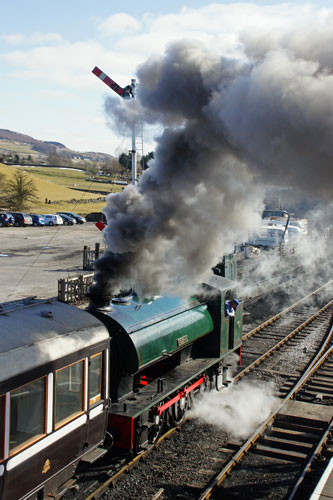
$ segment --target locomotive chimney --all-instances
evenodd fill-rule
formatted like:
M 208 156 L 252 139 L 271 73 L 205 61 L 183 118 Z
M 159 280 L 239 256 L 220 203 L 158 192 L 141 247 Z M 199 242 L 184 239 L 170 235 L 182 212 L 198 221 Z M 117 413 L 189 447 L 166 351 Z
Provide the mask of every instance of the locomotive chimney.
M 108 312 L 112 311 L 111 301 L 112 297 L 111 295 L 105 295 L 97 293 L 94 291 L 88 290 L 90 291 L 86 294 L 89 299 L 89 304 L 87 308 L 88 311 L 98 310 Z

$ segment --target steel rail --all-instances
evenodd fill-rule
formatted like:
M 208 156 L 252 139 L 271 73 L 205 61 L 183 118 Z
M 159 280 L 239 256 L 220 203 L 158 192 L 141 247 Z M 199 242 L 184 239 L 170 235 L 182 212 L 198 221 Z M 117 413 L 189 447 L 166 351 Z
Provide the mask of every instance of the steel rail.
M 86 497 L 85 496 L 85 500 L 96 500 L 111 486 L 133 467 L 137 464 L 136 463 L 145 458 L 151 451 L 159 446 L 163 441 L 171 436 L 175 432 L 180 428 L 178 426 L 170 429 L 157 440 L 155 444 L 151 446 L 135 457 L 118 471 L 109 478 L 95 490 Z
M 329 437 L 332 430 L 333 424 L 333 418 L 332 418 L 326 430 L 306 464 L 301 474 L 295 484 L 287 500 L 292 500 L 297 492 L 303 481 L 306 475 L 310 470 L 312 464 L 315 459 L 320 452 Z M 325 361 L 332 351 L 333 345 L 318 361 L 313 363 L 309 369 L 312 376 Z M 324 351 L 331 339 L 333 327 L 331 328 L 330 334 L 321 348 L 318 354 L 319 355 Z
M 285 397 L 282 402 L 272 413 L 245 442 L 229 461 L 216 477 L 213 479 L 198 500 L 206 500 L 210 498 L 214 489 L 222 484 L 226 477 L 230 475 L 232 469 L 239 463 L 246 453 L 255 443 L 273 422 L 278 414 L 284 406 L 307 381 L 333 351 L 333 346 L 332 346 L 322 354 L 333 335 L 333 327 L 332 327 L 324 343 L 313 360 L 307 368 L 304 374 L 299 379 L 295 385 Z
M 332 418 L 325 431 L 320 441 L 311 455 L 304 468 L 296 483 L 287 500 L 293 500 L 301 485 L 307 473 L 310 471 L 312 464 L 317 456 L 320 454 L 322 449 L 329 437 L 331 433 L 333 425 L 333 418 Z
M 331 301 L 296 328 L 280 341 L 272 347 L 261 356 L 254 361 L 240 372 L 234 377 L 234 381 L 236 382 L 250 371 L 254 369 L 258 365 L 271 355 L 275 351 L 277 350 L 313 321 L 324 312 L 333 304 L 333 299 Z M 265 322 L 265 326 L 269 325 L 273 321 L 269 320 Z
M 243 336 L 242 339 L 243 341 L 249 338 L 263 329 L 270 324 L 281 318 L 283 316 L 292 310 L 297 306 L 303 302 L 319 292 L 330 285 L 331 284 L 333 284 L 333 280 L 330 280 L 330 281 L 304 297 L 295 303 L 274 316 L 269 319 Z

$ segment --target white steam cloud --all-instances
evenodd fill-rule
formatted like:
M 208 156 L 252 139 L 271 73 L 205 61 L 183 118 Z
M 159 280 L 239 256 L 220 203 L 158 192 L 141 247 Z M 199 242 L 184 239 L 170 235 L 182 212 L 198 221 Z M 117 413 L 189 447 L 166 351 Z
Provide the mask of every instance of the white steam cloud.
M 164 127 L 163 133 L 158 137 L 154 160 L 142 176 L 136 188 L 129 186 L 122 193 L 109 195 L 105 211 L 109 223 L 104 233 L 109 251 L 97 262 L 95 292 L 101 294 L 113 293 L 131 282 L 141 295 L 171 292 L 187 294 L 203 281 L 222 255 L 231 251 L 235 242 L 246 241 L 249 233 L 259 224 L 265 185 L 293 186 L 327 200 L 332 194 L 333 125 L 332 98 L 333 92 L 332 53 L 326 50 L 332 37 L 331 22 L 327 16 L 326 29 L 318 30 L 306 26 L 303 31 L 262 36 L 247 33 L 243 36 L 244 56 L 243 60 L 232 60 L 207 50 L 203 44 L 192 40 L 182 40 L 169 45 L 164 55 L 152 57 L 138 68 L 139 87 L 137 99 L 133 101 L 108 98 L 106 102 L 107 114 L 115 121 L 129 127 L 139 117 L 148 123 Z
M 189 417 L 199 419 L 199 421 L 221 428 L 232 438 L 244 439 L 248 438 L 258 425 L 266 419 L 279 404 L 279 399 L 274 394 L 274 386 L 270 383 L 241 381 L 236 385 L 232 385 L 218 392 L 214 391 L 205 394 L 198 405 L 197 403 L 189 413 Z
M 304 297 L 304 290 L 316 290 L 321 284 L 321 278 L 326 278 L 331 275 L 332 267 L 332 233 L 333 227 L 331 223 L 333 213 L 331 204 L 326 204 L 325 209 L 321 206 L 307 214 L 309 224 L 309 234 L 301 235 L 294 239 L 290 236 L 290 241 L 284 250 L 285 254 L 281 255 L 279 251 L 275 250 L 268 251 L 258 250 L 260 255 L 253 255 L 243 268 L 242 279 L 237 283 L 242 295 L 242 300 L 271 291 L 276 285 L 277 278 L 284 284 L 283 288 L 285 303 L 285 307 Z M 294 275 L 290 271 L 290 262 L 287 257 L 291 251 L 293 266 L 298 275 L 296 281 Z M 270 301 L 272 310 L 277 309 L 274 305 L 274 296 L 267 294 L 265 299 Z M 280 292 L 278 300 L 281 305 L 281 296 Z M 331 289 L 327 288 L 327 293 L 331 294 Z

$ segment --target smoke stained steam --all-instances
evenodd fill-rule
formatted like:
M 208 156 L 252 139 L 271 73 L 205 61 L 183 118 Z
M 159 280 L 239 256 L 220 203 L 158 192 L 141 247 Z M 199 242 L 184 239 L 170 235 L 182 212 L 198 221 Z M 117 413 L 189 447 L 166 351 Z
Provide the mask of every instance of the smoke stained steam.
M 105 209 L 108 225 L 104 232 L 108 250 L 96 265 L 96 293 L 114 293 L 120 288 L 133 285 L 142 296 L 175 292 L 186 295 L 205 279 L 223 254 L 232 251 L 235 242 L 246 241 L 249 233 L 260 223 L 259 213 L 263 207 L 264 186 L 269 183 L 284 186 L 294 186 L 324 198 L 331 196 L 333 147 L 331 140 L 333 130 L 331 61 L 327 52 L 318 42 L 319 31 L 312 50 L 304 51 L 297 39 L 285 37 L 264 38 L 264 43 L 249 34 L 244 35 L 244 59 L 232 60 L 210 53 L 201 42 L 183 40 L 170 44 L 164 55 L 152 57 L 138 68 L 139 87 L 136 101 L 124 101 L 117 98 L 107 98 L 106 110 L 111 120 L 129 129 L 140 118 L 149 124 L 162 126 L 164 130 L 156 140 L 155 158 L 141 177 L 136 188 L 129 186 L 121 193 L 109 195 Z

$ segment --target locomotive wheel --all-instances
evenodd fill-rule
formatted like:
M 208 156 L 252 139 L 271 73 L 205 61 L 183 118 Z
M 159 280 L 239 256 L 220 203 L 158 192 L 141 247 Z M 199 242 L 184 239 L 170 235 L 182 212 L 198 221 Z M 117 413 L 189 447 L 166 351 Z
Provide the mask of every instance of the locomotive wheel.
M 175 403 L 170 409 L 169 411 L 170 421 L 172 425 L 178 425 L 183 422 L 186 416 L 188 407 L 188 399 L 185 397 Z
M 209 388 L 207 380 L 201 384 L 199 388 L 199 390 L 198 399 L 202 398 L 207 391 L 209 391 Z
M 150 444 L 154 444 L 161 435 L 164 427 L 165 419 L 165 412 L 161 414 L 163 415 L 155 415 L 154 418 L 154 425 L 151 426 L 148 432 L 148 440 Z
M 224 387 L 223 382 L 223 376 L 220 372 L 219 374 L 214 375 L 215 384 L 215 388 L 218 392 Z

